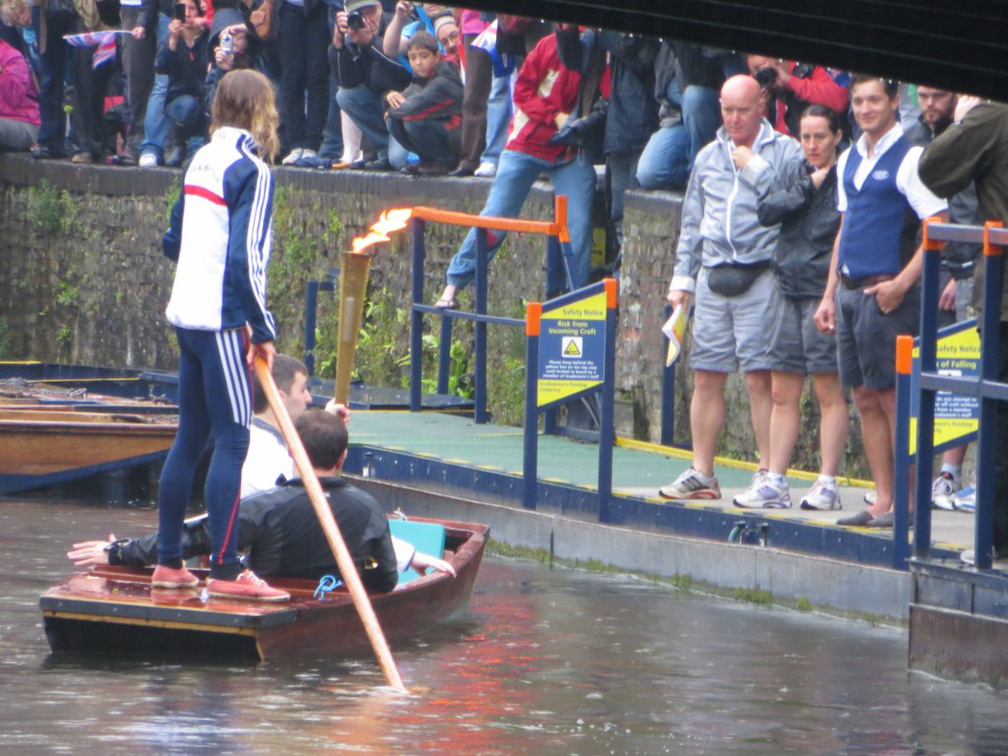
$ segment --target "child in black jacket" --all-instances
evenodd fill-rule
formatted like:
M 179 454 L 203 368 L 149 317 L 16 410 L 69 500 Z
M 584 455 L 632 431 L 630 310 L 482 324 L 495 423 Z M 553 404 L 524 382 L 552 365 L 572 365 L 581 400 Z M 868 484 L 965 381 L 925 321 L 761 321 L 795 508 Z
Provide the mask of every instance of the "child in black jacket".
M 426 31 L 418 31 L 409 39 L 407 51 L 414 74 L 412 83 L 402 92 L 390 91 L 383 96 L 387 106 L 386 119 L 390 135 L 406 149 L 419 155 L 420 163 L 406 166 L 402 172 L 424 175 L 443 175 L 453 168 L 458 159 L 461 145 L 461 133 L 463 86 L 457 67 L 451 62 L 443 59 L 436 39 Z

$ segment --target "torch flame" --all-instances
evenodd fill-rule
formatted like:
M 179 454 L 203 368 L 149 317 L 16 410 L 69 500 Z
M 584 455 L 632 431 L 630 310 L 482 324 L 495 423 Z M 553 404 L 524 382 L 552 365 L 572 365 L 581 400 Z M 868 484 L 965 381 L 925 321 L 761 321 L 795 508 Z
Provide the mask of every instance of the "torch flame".
M 353 253 L 360 253 L 377 243 L 390 241 L 389 234 L 405 228 L 412 214 L 412 209 L 406 208 L 404 209 L 393 209 L 382 212 L 378 219 L 371 227 L 368 233 L 364 236 L 355 238 L 352 243 Z

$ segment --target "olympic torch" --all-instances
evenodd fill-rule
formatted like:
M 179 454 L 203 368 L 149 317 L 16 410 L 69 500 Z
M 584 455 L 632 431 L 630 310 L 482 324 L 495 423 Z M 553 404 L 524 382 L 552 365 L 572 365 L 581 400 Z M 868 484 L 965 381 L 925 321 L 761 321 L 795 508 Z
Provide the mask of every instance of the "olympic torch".
M 336 401 L 345 404 L 349 404 L 349 390 L 355 357 L 355 353 L 363 316 L 363 311 L 370 266 L 375 251 L 367 251 L 377 243 L 390 241 L 389 234 L 405 228 L 412 214 L 412 209 L 394 209 L 383 212 L 376 223 L 372 225 L 366 236 L 354 238 L 351 250 L 343 253 L 340 273 L 338 339 L 334 397 Z

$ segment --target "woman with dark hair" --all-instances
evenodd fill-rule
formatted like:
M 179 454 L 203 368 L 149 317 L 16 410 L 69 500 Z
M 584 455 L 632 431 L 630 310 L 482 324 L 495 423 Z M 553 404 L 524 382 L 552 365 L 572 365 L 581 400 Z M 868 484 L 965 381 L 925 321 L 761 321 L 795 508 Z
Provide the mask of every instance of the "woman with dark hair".
M 769 472 L 761 486 L 752 487 L 733 501 L 737 507 L 792 506 L 785 476 L 800 429 L 800 398 L 806 375 L 812 375 L 821 412 L 820 433 L 821 466 L 818 480 L 801 500 L 802 509 L 833 510 L 842 508 L 836 478 L 846 441 L 848 417 L 847 408 L 838 373 L 835 335 L 821 333 L 812 320 L 825 289 L 833 246 L 841 221 L 836 202 L 836 161 L 843 134 L 839 115 L 821 104 L 807 107 L 800 118 L 800 139 L 806 162 L 785 173 L 758 206 L 758 220 L 765 226 L 782 225 L 773 263 L 783 301 L 780 318 L 772 324 L 772 385 L 773 407 L 771 416 Z
M 266 271 L 271 247 L 273 182 L 265 160 L 272 160 L 278 149 L 278 117 L 272 85 L 264 75 L 250 70 L 235 70 L 222 77 L 212 105 L 209 143 L 194 155 L 186 171 L 182 195 L 173 209 L 170 228 L 163 241 L 165 254 L 178 263 L 167 316 L 176 331 L 180 350 L 178 432 L 163 468 L 159 491 L 158 563 L 151 584 L 163 588 L 193 588 L 199 581 L 182 564 L 182 527 L 191 497 L 196 464 L 209 444 L 213 451 L 204 491 L 212 543 L 208 591 L 212 595 L 274 601 L 287 600 L 289 594 L 269 586 L 249 571 L 242 571 L 237 558 L 237 516 L 242 467 L 247 453 L 252 409 L 251 365 L 260 356 L 272 367 L 276 329 L 272 314 L 266 308 Z
M 184 19 L 174 18 L 169 24 L 167 41 L 159 48 L 156 60 L 156 73 L 168 75 L 168 86 L 165 98 L 165 114 L 175 129 L 176 139 L 180 147 L 185 146 L 187 156 L 191 158 L 206 140 L 207 126 L 204 107 L 204 91 L 209 61 L 209 36 L 204 19 L 204 0 L 179 0 L 176 4 L 185 8 Z

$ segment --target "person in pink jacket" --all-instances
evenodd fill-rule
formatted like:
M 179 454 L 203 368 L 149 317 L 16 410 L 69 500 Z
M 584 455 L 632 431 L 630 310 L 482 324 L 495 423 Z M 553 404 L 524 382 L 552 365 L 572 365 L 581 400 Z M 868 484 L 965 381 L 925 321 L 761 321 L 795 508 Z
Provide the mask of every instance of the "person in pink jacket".
M 9 44 L 0 40 L 0 151 L 28 151 L 36 141 L 40 124 L 40 118 L 37 100 L 38 94 L 27 63 L 21 53 Z

